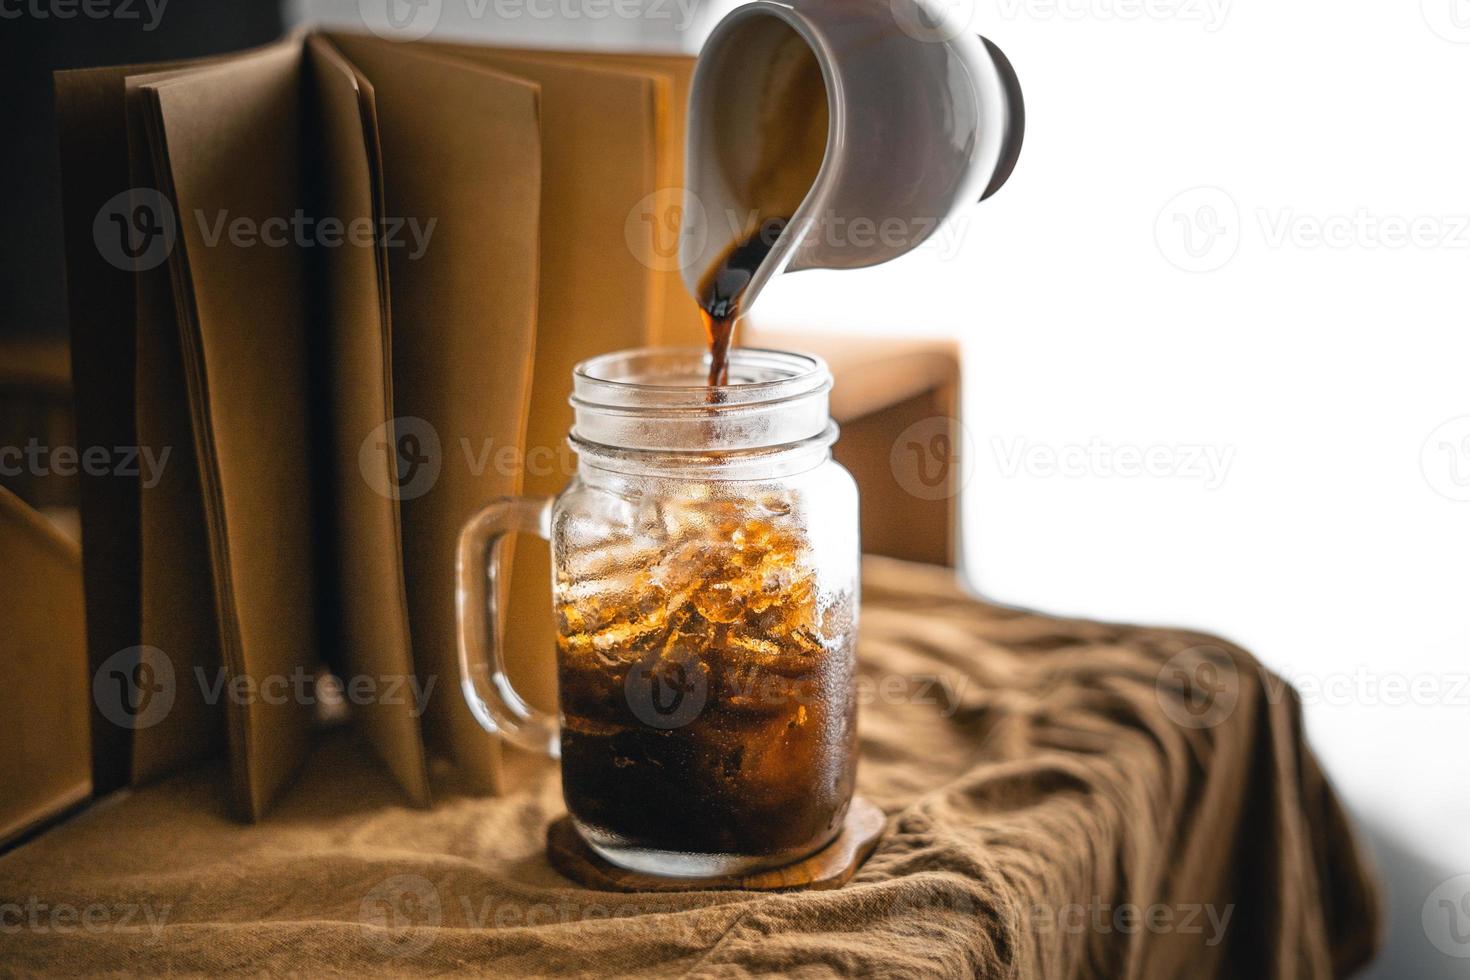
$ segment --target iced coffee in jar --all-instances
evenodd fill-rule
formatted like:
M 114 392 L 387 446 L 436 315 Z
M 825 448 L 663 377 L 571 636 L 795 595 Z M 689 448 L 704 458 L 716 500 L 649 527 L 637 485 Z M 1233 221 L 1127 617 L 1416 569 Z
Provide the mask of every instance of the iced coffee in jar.
M 576 477 L 555 501 L 516 499 L 497 502 L 465 526 L 460 553 L 461 660 L 472 710 L 511 740 L 560 754 L 565 802 L 587 845 L 617 865 L 652 874 L 702 876 L 746 873 L 798 861 L 831 841 L 840 830 L 852 795 L 856 753 L 854 679 L 859 544 L 856 486 L 829 453 L 837 432 L 826 410 L 831 376 L 819 358 L 739 347 L 730 356 L 726 385 L 707 387 L 708 355 L 701 350 L 649 349 L 608 354 L 581 364 L 574 374 Z M 560 718 L 544 718 L 513 694 L 499 662 L 498 639 L 487 628 L 494 620 L 494 543 L 508 531 L 542 533 L 551 543 Z M 488 637 L 489 662 L 478 647 Z

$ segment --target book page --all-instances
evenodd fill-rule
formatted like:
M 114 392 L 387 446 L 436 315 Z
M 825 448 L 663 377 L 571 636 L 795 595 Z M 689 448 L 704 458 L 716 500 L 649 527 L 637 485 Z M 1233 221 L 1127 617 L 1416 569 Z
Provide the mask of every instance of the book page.
M 373 87 L 379 122 L 386 217 L 399 224 L 400 241 L 388 247 L 391 308 L 394 430 L 382 443 L 397 467 L 394 492 L 402 514 L 404 562 L 414 660 L 419 681 L 429 692 L 423 722 L 432 747 L 450 757 L 472 786 L 488 790 L 499 788 L 499 742 L 479 726 L 460 692 L 457 659 L 455 561 L 459 531 L 466 521 L 495 497 L 519 492 L 520 474 L 494 465 L 496 451 L 523 443 L 529 401 L 536 331 L 542 159 L 537 85 L 479 67 L 423 55 L 378 39 L 333 35 L 332 40 Z
M 179 220 L 179 241 L 171 258 L 199 456 L 220 627 L 232 768 L 237 806 L 247 817 L 258 818 L 298 768 L 308 749 L 311 709 L 295 692 L 310 686 L 317 662 L 317 556 L 313 533 L 312 434 L 308 343 L 306 263 L 281 226 L 303 209 L 301 133 L 301 41 L 294 38 L 238 59 L 144 86 L 155 101 Z
M 398 506 L 393 494 L 397 475 L 393 454 L 383 450 L 390 440 L 392 391 L 386 248 L 379 234 L 381 185 L 375 166 L 378 139 L 371 87 L 324 37 L 311 36 L 306 43 L 314 126 L 307 131 L 313 217 L 319 222 L 337 222 L 343 230 L 332 242 L 312 250 L 318 318 L 324 328 L 321 380 L 328 392 L 322 476 L 330 500 L 331 526 L 320 529 L 331 536 L 333 582 L 322 591 L 332 593 L 327 647 L 346 683 L 350 710 L 366 737 L 413 802 L 427 806 L 429 791 L 410 638 Z
M 136 422 L 142 460 L 158 460 L 141 470 L 139 497 L 140 557 L 140 643 L 157 683 L 167 685 L 150 696 L 169 698 L 166 712 L 141 702 L 133 739 L 131 781 L 143 783 L 219 753 L 225 749 L 225 704 L 206 695 L 223 670 L 206 515 L 182 350 L 181 332 L 167 263 L 136 271 Z M 162 160 L 157 123 L 143 85 L 179 75 L 177 71 L 130 76 L 125 82 L 132 183 L 153 199 L 138 203 L 162 210 L 167 177 L 157 173 Z
M 633 72 L 658 78 L 665 93 L 658 101 L 656 116 L 657 164 L 656 197 L 640 202 L 634 221 L 641 221 L 646 240 L 637 246 L 648 258 L 658 284 L 658 296 L 648 329 L 648 343 L 665 346 L 701 346 L 707 343 L 695 300 L 689 295 L 678 267 L 678 233 L 684 218 L 682 193 L 684 185 L 688 99 L 695 61 L 690 55 L 520 49 L 502 49 L 519 58 L 608 71 Z

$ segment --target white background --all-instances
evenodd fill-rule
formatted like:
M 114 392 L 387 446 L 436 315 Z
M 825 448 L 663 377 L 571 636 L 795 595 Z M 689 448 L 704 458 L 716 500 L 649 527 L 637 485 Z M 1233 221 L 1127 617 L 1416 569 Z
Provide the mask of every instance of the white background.
M 1434 887 L 1470 869 L 1470 505 L 1470 429 L 1470 391 L 1470 4 L 1463 0 L 1149 0 L 979 0 L 951 11 L 1008 52 L 1025 90 L 1028 118 L 1023 157 L 1009 184 L 950 231 L 945 243 L 868 273 L 801 273 L 773 284 L 755 315 L 771 326 L 961 336 L 965 355 L 964 422 L 977 466 L 963 496 L 968 576 L 989 598 L 1062 613 L 1193 626 L 1228 635 L 1307 690 L 1308 735 L 1378 854 L 1393 894 L 1391 942 L 1374 976 L 1465 976 L 1470 966 L 1431 947 L 1419 914 Z M 457 3 L 447 0 L 439 31 L 535 43 L 696 49 L 711 10 L 684 32 L 677 23 L 520 18 L 510 23 L 456 20 Z M 1074 473 L 1047 472 L 1042 457 L 1093 447 L 1104 458 L 1153 448 L 1166 473 L 1123 477 L 1092 461 Z M 307 0 L 301 15 L 342 21 L 356 4 Z M 1204 475 L 1189 461 L 1205 451 L 1229 466 Z
M 1273 669 L 1317 690 L 1305 708 L 1312 745 L 1381 853 L 1393 895 L 1394 945 L 1378 976 L 1467 976 L 1470 961 L 1445 958 L 1425 942 L 1420 907 L 1441 880 L 1470 870 L 1470 508 L 1470 475 L 1470 425 L 1439 427 L 1470 412 L 1470 46 L 1437 35 L 1416 0 L 1236 2 L 1213 33 L 1197 20 L 1108 18 L 1109 0 L 1074 3 L 1072 20 L 1042 4 L 981 6 L 974 24 L 1008 53 L 1022 81 L 1029 113 L 1025 148 L 1012 181 L 975 211 L 952 259 L 939 249 L 866 274 L 794 276 L 764 297 L 769 315 L 809 323 L 942 333 L 965 339 L 965 422 L 978 466 L 964 496 L 967 571 L 982 593 L 997 600 L 1072 614 L 1203 627 L 1245 644 Z M 1047 474 L 1035 447 L 1060 453 L 1096 441 L 1102 446 L 1173 449 L 1171 475 L 1120 477 L 1092 464 L 1077 475 Z M 1189 457 L 1206 449 L 1229 461 L 1223 480 L 1191 475 Z M 1392 221 L 1419 220 L 1420 243 L 1393 247 Z M 1186 229 L 1209 272 L 1183 271 Z M 1346 233 L 1332 245 L 1313 243 L 1312 224 Z M 1395 677 L 1419 686 L 1417 698 L 1394 691 Z M 1470 4 L 1461 5 L 1466 27 L 1454 37 L 1470 43 Z M 1014 465 L 1018 446 L 1029 448 L 1031 465 Z M 1210 218 L 1223 233 L 1205 250 Z M 1224 193 L 1175 197 L 1203 185 Z

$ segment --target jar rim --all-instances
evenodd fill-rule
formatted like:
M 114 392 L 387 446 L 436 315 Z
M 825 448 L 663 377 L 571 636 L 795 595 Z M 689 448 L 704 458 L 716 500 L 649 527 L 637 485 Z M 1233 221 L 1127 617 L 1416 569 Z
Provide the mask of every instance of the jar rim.
M 650 346 L 606 353 L 580 362 L 573 368 L 574 390 L 572 404 L 600 405 L 612 408 L 693 408 L 717 410 L 743 405 L 764 404 L 786 398 L 831 389 L 831 376 L 825 361 L 814 354 L 755 347 L 732 348 L 729 355 L 729 374 L 733 382 L 712 387 L 705 382 L 711 355 L 704 348 Z
M 716 386 L 705 385 L 709 361 L 708 351 L 692 347 L 646 347 L 608 353 L 582 362 L 574 367 L 571 403 L 575 411 L 574 438 L 581 443 L 623 450 L 686 453 L 728 452 L 794 446 L 823 435 L 829 425 L 828 396 L 833 380 L 825 362 L 815 355 L 759 348 L 735 348 L 729 358 L 731 384 Z

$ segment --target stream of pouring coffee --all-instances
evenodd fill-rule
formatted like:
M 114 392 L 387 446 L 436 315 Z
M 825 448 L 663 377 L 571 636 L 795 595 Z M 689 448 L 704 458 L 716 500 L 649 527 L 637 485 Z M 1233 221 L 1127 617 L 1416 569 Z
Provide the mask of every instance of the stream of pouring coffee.
M 814 184 L 826 153 L 829 135 L 828 98 L 822 71 L 810 47 L 793 31 L 774 46 L 768 45 L 742 63 L 741 74 L 732 73 L 720 117 L 726 123 L 709 146 L 720 166 L 710 168 L 730 174 L 738 189 L 739 214 L 758 216 L 759 220 L 701 279 L 697 293 L 711 354 L 708 384 L 712 387 L 729 383 L 729 353 L 750 282 Z
M 710 365 L 707 382 L 710 387 L 725 385 L 729 381 L 728 360 L 736 323 L 741 313 L 744 294 L 756 270 L 767 256 L 789 220 L 784 217 L 773 217 L 763 220 L 754 232 L 732 246 L 723 259 L 713 267 L 700 284 L 699 302 L 710 352 Z

